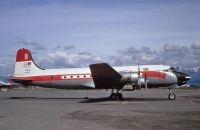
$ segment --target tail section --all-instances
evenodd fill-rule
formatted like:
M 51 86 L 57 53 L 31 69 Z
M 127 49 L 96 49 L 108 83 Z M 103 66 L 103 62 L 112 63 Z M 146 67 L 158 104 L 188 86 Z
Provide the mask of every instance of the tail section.
M 24 49 L 20 49 L 17 51 L 16 58 L 15 71 L 14 76 L 17 77 L 26 77 L 34 75 L 39 73 L 44 70 L 40 68 L 34 63 L 34 62 L 32 58 L 31 52 L 27 49 L 23 48 Z

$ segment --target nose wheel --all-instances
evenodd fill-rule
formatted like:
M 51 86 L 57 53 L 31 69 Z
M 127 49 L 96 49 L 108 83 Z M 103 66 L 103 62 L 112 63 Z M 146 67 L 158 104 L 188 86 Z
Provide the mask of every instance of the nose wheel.
M 169 89 L 170 94 L 169 92 L 168 99 L 170 100 L 174 100 L 176 97 L 176 95 L 170 90 Z
M 177 96 L 173 93 L 170 93 L 168 96 L 169 100 L 174 100 L 176 97 Z

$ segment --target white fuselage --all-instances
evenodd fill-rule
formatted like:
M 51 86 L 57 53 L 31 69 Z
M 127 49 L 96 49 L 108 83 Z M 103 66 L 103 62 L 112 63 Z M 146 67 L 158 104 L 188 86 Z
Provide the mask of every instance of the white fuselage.
M 78 89 L 95 88 L 95 87 L 91 73 L 89 68 L 77 68 L 57 69 L 40 69 L 35 65 L 33 61 L 25 61 L 23 62 L 16 62 L 15 71 L 15 78 L 20 79 L 32 80 L 31 85 L 35 85 L 43 87 L 57 88 L 64 89 Z M 162 85 L 174 84 L 178 81 L 177 80 L 176 76 L 172 73 L 168 72 L 164 72 L 165 70 L 169 70 L 171 66 L 159 65 L 142 65 L 138 66 L 131 66 L 113 67 L 118 73 L 125 72 L 138 73 L 138 71 L 142 71 L 146 70 L 153 71 L 162 71 L 167 74 L 167 78 L 163 79 L 159 79 L 158 77 L 148 77 L 148 84 L 157 85 L 163 86 Z

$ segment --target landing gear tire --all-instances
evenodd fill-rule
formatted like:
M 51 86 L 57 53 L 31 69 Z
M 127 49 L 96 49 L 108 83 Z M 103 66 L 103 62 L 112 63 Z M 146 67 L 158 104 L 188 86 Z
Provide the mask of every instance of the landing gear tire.
M 110 95 L 110 99 L 113 100 L 118 100 L 116 99 L 120 100 L 123 100 L 123 95 L 120 93 L 113 93 Z
M 119 100 L 123 100 L 123 95 L 120 93 L 118 93 L 117 96 Z
M 176 97 L 177 96 L 173 93 L 170 93 L 168 96 L 169 100 L 174 100 Z
M 110 96 L 111 101 L 112 100 L 116 100 L 117 98 L 117 94 L 116 93 L 112 93 Z

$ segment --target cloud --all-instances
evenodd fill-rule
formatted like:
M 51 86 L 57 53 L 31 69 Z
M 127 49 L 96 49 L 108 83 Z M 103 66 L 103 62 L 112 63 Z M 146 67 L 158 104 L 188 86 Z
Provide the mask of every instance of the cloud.
M 194 41 L 191 45 L 191 48 L 194 49 L 200 49 L 200 41 L 199 43 L 195 42 Z
M 184 46 L 172 44 L 165 44 L 158 50 L 153 49 L 150 47 L 144 47 L 138 48 L 131 46 L 130 46 L 125 49 L 118 50 L 116 55 L 109 56 L 105 57 L 99 57 L 87 52 L 67 52 L 62 49 L 59 50 L 54 52 L 48 53 L 46 57 L 38 62 L 45 68 L 59 68 L 78 67 L 88 67 L 89 65 L 94 63 L 105 62 L 113 66 L 129 65 L 148 64 L 164 64 L 169 65 L 175 67 L 189 67 L 187 68 L 195 67 L 200 65 L 200 52 L 198 49 L 194 49 L 192 48 L 193 44 L 192 44 L 188 46 Z
M 70 50 L 74 49 L 74 46 L 72 45 L 68 45 L 70 46 L 66 46 L 65 45 L 64 50 Z
M 111 63 L 115 65 L 122 64 L 122 65 L 139 64 L 145 64 L 151 61 L 151 59 L 152 59 L 156 57 L 158 52 L 154 50 L 153 50 L 149 47 L 145 47 L 137 48 L 130 46 L 132 47 L 129 47 L 124 50 L 118 50 L 117 52 L 117 56 L 111 56 L 110 59 Z
M 63 51 L 55 51 L 57 52 L 52 52 L 47 54 L 47 58 L 46 56 L 45 59 L 40 60 L 39 63 L 44 68 L 61 68 L 78 67 L 87 67 L 91 64 L 93 63 L 102 62 L 102 58 L 101 57 L 93 56 L 89 53 L 82 52 L 78 53 L 71 53 Z
M 80 52 L 77 54 L 82 55 L 89 55 L 87 56 L 93 55 L 91 53 L 87 52 Z
M 58 45 L 54 48 L 57 50 L 66 50 L 64 51 L 73 50 L 75 47 L 72 45 L 65 46 L 59 45 Z
M 200 66 L 200 52 L 198 48 L 198 44 L 194 43 L 193 43 L 186 46 L 182 45 L 170 44 L 165 44 L 159 49 L 161 50 L 151 49 L 153 48 L 147 46 L 145 47 L 137 48 L 139 47 L 130 46 L 124 49 L 121 49 L 117 51 L 115 55 L 107 55 L 106 57 L 100 56 L 96 56 L 93 54 L 85 51 L 81 52 L 67 51 L 65 51 L 63 46 L 59 46 L 51 52 L 49 52 L 45 53 L 42 57 L 37 57 L 43 52 L 37 52 L 33 58 L 36 58 L 36 63 L 43 68 L 59 68 L 82 67 L 88 67 L 90 64 L 99 63 L 105 62 L 113 66 L 131 65 L 154 64 L 164 64 L 169 65 L 175 67 L 181 67 L 192 68 L 198 66 Z M 7 73 L 12 73 L 14 65 L 14 61 L 10 61 L 9 63 L 5 61 L 0 63 L 0 72 L 4 74 Z M 32 46 L 33 42 L 25 42 L 22 44 L 27 44 Z M 74 48 L 74 46 L 67 46 L 70 48 Z
M 180 47 L 177 45 L 170 44 L 172 45 L 168 44 L 164 44 L 163 49 L 165 52 L 172 51 L 177 51 Z
M 181 67 L 179 66 L 186 67 L 190 67 L 199 66 L 200 64 L 200 60 L 199 55 L 200 57 L 200 51 L 196 49 L 198 49 L 198 44 L 194 44 L 194 43 L 190 45 L 192 46 L 185 46 L 170 44 L 164 44 L 163 47 L 159 50 L 154 50 L 149 47 L 136 48 L 134 47 L 128 47 L 127 49 L 123 50 L 119 50 L 117 51 L 117 55 L 113 56 L 111 56 L 109 62 L 114 65 L 127 65 L 136 64 L 134 65 L 141 64 L 164 64 L 176 67 Z
M 39 42 L 28 39 L 21 37 L 19 38 L 17 38 L 16 43 L 19 44 L 24 45 L 30 47 L 34 50 L 46 50 L 47 49 L 43 44 L 42 46 Z
M 12 62 L 3 62 L 1 63 L 0 64 L 0 74 L 1 76 L 7 74 L 12 74 L 14 70 L 14 63 Z
M 54 48 L 59 49 L 61 48 L 61 45 L 58 45 Z

